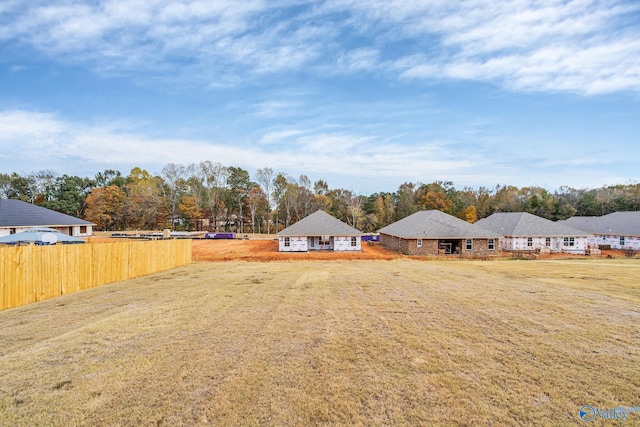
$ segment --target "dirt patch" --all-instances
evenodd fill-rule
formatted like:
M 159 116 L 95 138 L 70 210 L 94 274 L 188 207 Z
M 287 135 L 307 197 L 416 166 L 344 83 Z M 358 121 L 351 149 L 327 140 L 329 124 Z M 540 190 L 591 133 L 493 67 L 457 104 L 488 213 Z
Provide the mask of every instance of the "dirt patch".
M 269 261 L 298 260 L 390 260 L 403 257 L 403 255 L 390 250 L 378 244 L 363 243 L 361 252 L 342 252 L 322 251 L 300 252 L 278 252 L 278 241 L 271 239 L 253 240 L 193 240 L 193 261 L 235 261 L 239 260 L 264 262 Z
M 194 239 L 192 247 L 193 260 L 198 262 L 241 261 L 253 261 L 260 262 L 298 260 L 390 260 L 402 258 L 419 259 L 438 259 L 447 260 L 458 259 L 458 256 L 407 256 L 386 248 L 378 243 L 362 242 L 361 252 L 337 252 L 327 251 L 295 252 L 278 252 L 278 241 L 274 238 L 268 238 L 263 235 L 250 235 L 249 239 L 232 239 L 228 240 Z M 594 258 L 626 258 L 625 252 L 619 250 L 603 250 L 600 256 L 590 256 L 565 253 L 537 254 L 530 254 L 523 252 L 521 256 L 533 259 L 571 259 Z M 117 242 L 121 238 L 113 238 L 104 233 L 85 239 L 90 243 Z M 514 258 L 519 254 L 508 252 L 502 252 L 500 258 Z

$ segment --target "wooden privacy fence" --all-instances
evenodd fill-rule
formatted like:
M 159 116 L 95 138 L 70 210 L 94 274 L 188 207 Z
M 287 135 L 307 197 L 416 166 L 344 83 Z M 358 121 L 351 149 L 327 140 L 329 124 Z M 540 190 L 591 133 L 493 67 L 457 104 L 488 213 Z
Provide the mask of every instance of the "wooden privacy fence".
M 124 241 L 117 242 L 43 246 L 32 245 L 0 247 L 0 310 L 47 299 L 114 282 L 135 278 L 191 263 L 191 240 L 184 240 Z

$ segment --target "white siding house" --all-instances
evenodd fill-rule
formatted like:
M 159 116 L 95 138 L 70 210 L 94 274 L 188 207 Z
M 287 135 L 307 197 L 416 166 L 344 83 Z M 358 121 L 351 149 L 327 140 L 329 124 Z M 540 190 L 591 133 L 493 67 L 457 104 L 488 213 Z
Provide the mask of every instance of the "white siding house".
M 18 200 L 8 199 L 0 199 L 0 237 L 25 231 L 34 227 L 47 227 L 55 230 L 67 235 L 77 237 L 86 237 L 92 235 L 92 228 L 95 224 L 72 216 Z
M 589 238 L 589 233 L 584 231 L 524 212 L 515 212 L 511 213 L 495 213 L 487 218 L 479 220 L 476 225 L 500 234 L 504 237 L 500 240 L 502 250 L 509 251 L 535 251 L 548 250 L 552 252 L 564 252 L 580 254 L 585 254 L 588 248 Z
M 573 217 L 563 221 L 558 222 L 584 231 L 590 233 L 589 244 L 595 247 L 609 247 L 612 249 L 627 249 L 640 251 L 640 212 L 636 211 L 629 212 L 616 212 L 599 217 Z
M 362 233 L 358 230 L 337 219 L 323 211 L 319 210 L 277 233 L 279 244 L 279 251 L 284 252 L 305 252 L 317 250 L 336 251 L 361 251 L 361 239 Z

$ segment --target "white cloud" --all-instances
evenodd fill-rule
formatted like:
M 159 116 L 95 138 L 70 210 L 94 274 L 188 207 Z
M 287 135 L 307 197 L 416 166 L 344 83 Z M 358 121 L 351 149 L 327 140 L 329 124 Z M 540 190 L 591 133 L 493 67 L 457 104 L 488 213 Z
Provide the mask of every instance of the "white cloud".
M 320 2 L 289 1 L 271 2 L 261 0 L 243 1 L 104 0 L 90 3 L 34 2 L 25 8 L 21 2 L 4 3 L 0 9 L 0 40 L 19 40 L 62 60 L 81 62 L 103 72 L 151 71 L 169 78 L 214 86 L 236 84 L 261 74 L 303 70 L 323 74 L 335 67 L 334 71 L 354 73 L 372 70 L 397 73 L 406 79 L 468 79 L 494 82 L 516 90 L 539 91 L 570 91 L 590 94 L 639 89 L 640 28 L 635 20 L 640 4 L 621 0 L 596 0 L 498 1 L 470 0 L 465 2 L 384 0 L 327 0 Z
M 260 140 L 261 144 L 267 144 L 265 145 L 276 144 L 280 144 L 294 137 L 297 137 L 305 134 L 307 132 L 303 130 L 297 130 L 293 129 L 291 130 L 286 130 L 266 133 Z
M 263 118 L 272 118 L 286 116 L 290 115 L 300 110 L 303 106 L 302 102 L 294 100 L 273 100 L 269 101 L 266 101 L 256 104 L 252 107 L 253 113 L 255 116 Z
M 627 89 L 640 90 L 640 42 L 640 27 L 623 25 L 627 13 L 638 11 L 639 5 L 612 1 L 605 3 L 585 0 L 567 2 L 553 1 L 537 3 L 525 2 L 501 2 L 486 8 L 486 2 L 467 2 L 452 14 L 449 7 L 431 9 L 423 21 L 413 15 L 401 15 L 398 19 L 412 21 L 406 27 L 417 33 L 438 37 L 445 48 L 444 54 L 415 54 L 397 59 L 396 66 L 404 78 L 430 79 L 447 78 L 493 81 L 516 90 L 535 91 L 568 91 L 589 94 L 607 93 Z
M 0 111 L 0 141 L 7 157 L 0 157 L 0 170 L 10 171 L 13 163 L 28 164 L 31 171 L 44 167 L 69 173 L 83 173 L 91 175 L 104 169 L 139 166 L 157 172 L 167 163 L 187 164 L 207 159 L 225 164 L 255 169 L 267 166 L 296 174 L 314 170 L 319 176 L 337 174 L 354 177 L 365 171 L 373 171 L 377 174 L 400 179 L 415 170 L 445 173 L 456 169 L 469 167 L 469 160 L 448 159 L 441 143 L 422 144 L 409 150 L 391 142 L 375 141 L 376 137 L 341 133 L 317 132 L 313 130 L 297 129 L 266 133 L 261 139 L 262 145 L 245 146 L 232 143 L 223 144 L 213 141 L 166 138 L 151 138 L 145 135 L 128 131 L 122 124 L 94 126 L 64 122 L 51 114 L 22 111 Z
M 63 133 L 66 125 L 55 118 L 54 114 L 45 113 L 31 112 L 23 110 L 13 110 L 0 112 L 0 140 L 6 143 L 12 140 L 38 140 Z
M 355 50 L 344 52 L 338 57 L 337 64 L 339 70 L 347 72 L 372 71 L 380 66 L 379 61 L 380 52 L 377 49 L 361 48 Z
M 621 163 L 614 149 L 607 152 L 593 148 L 583 148 L 584 155 L 576 157 L 573 149 L 548 150 L 538 144 L 528 148 L 525 143 L 500 148 L 498 143 L 476 141 L 472 151 L 464 141 L 426 140 L 409 143 L 399 138 L 357 133 L 353 131 L 300 127 L 266 132 L 259 138 L 260 144 L 243 144 L 233 140 L 222 143 L 214 140 L 168 137 L 156 138 L 137 131 L 134 123 L 91 125 L 65 121 L 50 113 L 15 110 L 0 112 L 0 144 L 3 148 L 0 158 L 0 171 L 25 173 L 33 170 L 48 169 L 61 173 L 91 176 L 105 169 L 117 169 L 124 173 L 137 166 L 158 174 L 167 163 L 189 164 L 207 160 L 244 168 L 252 172 L 259 168 L 269 167 L 293 176 L 305 174 L 313 180 L 326 179 L 333 187 L 352 188 L 362 192 L 392 191 L 403 182 L 429 182 L 439 179 L 452 180 L 458 186 L 494 185 L 500 183 L 521 186 L 537 184 L 550 188 L 566 185 L 578 187 L 603 185 L 621 181 L 601 165 Z M 15 170 L 15 165 L 21 165 L 21 170 Z M 474 122 L 470 126 L 483 126 Z

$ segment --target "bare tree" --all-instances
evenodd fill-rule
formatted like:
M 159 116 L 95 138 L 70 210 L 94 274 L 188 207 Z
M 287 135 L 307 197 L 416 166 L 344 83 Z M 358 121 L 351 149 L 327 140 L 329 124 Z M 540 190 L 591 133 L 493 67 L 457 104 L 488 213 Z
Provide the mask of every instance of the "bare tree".
M 280 208 L 284 208 L 283 199 L 289 183 L 289 179 L 287 175 L 283 173 L 278 173 L 273 179 L 272 183 L 273 185 L 273 195 L 275 200 L 276 206 L 276 218 L 275 222 L 276 228 L 276 232 L 278 231 L 280 218 L 279 217 Z
M 362 198 L 354 192 L 350 190 L 344 190 L 341 195 L 341 198 L 344 202 L 347 207 L 349 213 L 351 225 L 355 228 L 359 227 L 358 226 L 358 221 L 362 214 Z
M 311 190 L 311 182 L 309 178 L 305 175 L 301 175 L 299 179 L 299 189 L 298 203 L 299 203 L 301 212 L 298 219 L 301 219 L 309 215 L 312 203 L 314 199 L 314 195 Z
M 204 161 L 200 163 L 200 168 L 204 178 L 203 182 L 205 186 L 208 200 L 207 206 L 211 213 L 211 219 L 213 222 L 213 231 L 217 231 L 217 219 L 223 206 L 221 194 L 223 190 L 227 187 L 227 180 L 230 173 L 228 168 L 219 163 L 213 163 L 210 161 Z
M 185 182 L 186 170 L 183 165 L 179 165 L 172 163 L 168 163 L 162 170 L 162 177 L 166 184 L 162 186 L 163 194 L 167 204 L 167 208 L 170 216 L 171 228 L 175 230 L 175 224 L 178 212 L 178 204 L 184 190 Z
M 267 234 L 270 234 L 271 212 L 272 207 L 271 204 L 271 191 L 274 174 L 273 169 L 266 167 L 268 168 L 258 169 L 256 172 L 256 178 L 258 182 L 262 187 L 266 196 L 267 204 Z
M 261 208 L 266 205 L 266 197 L 262 189 L 258 186 L 254 186 L 249 187 L 248 200 L 248 206 L 249 206 L 252 225 L 252 232 L 256 232 L 255 228 L 256 222 L 256 215 Z M 262 232 L 261 231 L 260 226 L 260 221 L 258 221 L 258 233 Z
M 31 172 L 27 177 L 29 193 L 29 202 L 34 203 L 38 198 L 40 201 L 45 200 L 49 200 L 49 194 L 52 190 L 53 184 L 57 174 L 51 170 L 40 170 Z

